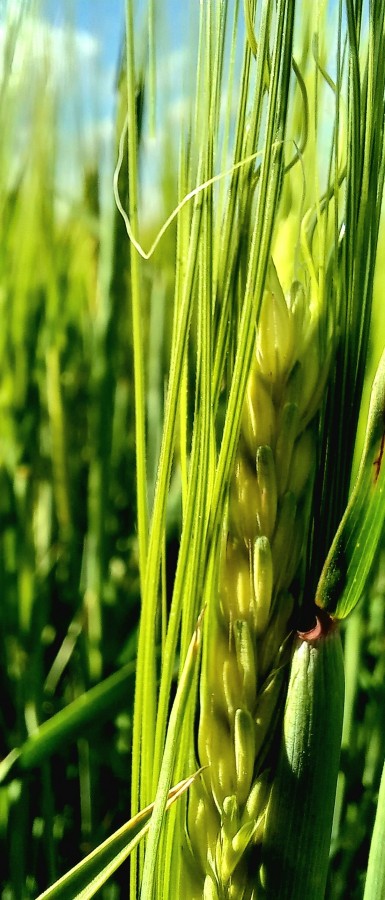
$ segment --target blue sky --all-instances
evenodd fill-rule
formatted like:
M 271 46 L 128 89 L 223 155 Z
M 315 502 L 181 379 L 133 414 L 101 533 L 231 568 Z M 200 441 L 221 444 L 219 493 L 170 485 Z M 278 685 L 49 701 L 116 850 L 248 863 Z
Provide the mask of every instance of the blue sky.
M 124 24 L 124 16 L 125 0 L 74 0 L 68 3 L 64 2 L 58 3 L 58 0 L 43 0 L 42 7 L 42 13 L 50 23 L 59 26 L 64 24 L 68 9 L 72 17 L 76 28 L 83 32 L 87 32 L 97 39 L 100 49 L 100 58 L 103 65 L 107 68 L 117 64 Z
M 75 75 L 69 64 L 63 74 L 68 88 L 66 125 L 69 140 L 72 128 L 70 118 L 73 84 L 77 93 L 75 98 L 85 130 L 91 135 L 96 124 L 100 143 L 99 152 L 107 156 L 105 171 L 112 162 L 115 109 L 115 84 L 124 34 L 125 0 L 40 0 L 41 13 L 53 33 L 60 34 L 70 21 L 77 36 L 78 69 Z M 189 5 L 177 0 L 169 0 L 162 4 L 162 17 L 157 23 L 157 37 L 161 34 L 163 41 L 163 55 L 157 50 L 157 79 L 167 81 L 174 105 L 176 115 L 181 103 L 182 82 L 181 67 L 181 53 L 187 31 L 185 23 Z M 157 138 L 147 138 L 143 151 L 143 206 L 148 209 L 148 204 L 157 205 L 154 193 L 154 172 L 157 166 L 161 138 L 160 133 L 164 128 L 160 111 L 157 106 L 158 122 Z M 148 4 L 143 0 L 136 0 L 138 45 L 137 56 L 139 60 L 146 36 L 144 25 Z M 60 42 L 59 53 L 62 53 Z
M 31 97 L 39 76 L 39 91 L 45 92 L 44 71 L 49 60 L 49 80 L 58 99 L 61 158 L 65 161 L 59 170 L 61 195 L 71 197 L 79 184 L 79 161 L 101 162 L 107 193 L 111 191 L 115 128 L 116 78 L 124 32 L 125 0 L 30 0 L 8 0 L 0 0 L 0 65 L 5 12 L 24 9 L 23 40 L 19 42 L 18 59 L 15 68 L 15 90 L 22 89 L 16 97 L 16 108 L 22 92 Z M 178 0 L 162 0 L 162 13 L 156 21 L 156 132 L 146 129 L 141 152 L 141 201 L 144 212 L 158 214 L 161 194 L 157 190 L 157 183 L 164 166 L 166 140 L 169 152 L 170 134 L 177 135 L 181 118 L 186 107 L 186 47 L 194 48 L 194 30 L 191 25 L 192 11 L 199 11 L 199 0 L 189 3 Z M 147 0 L 136 0 L 135 49 L 138 62 L 145 49 L 146 33 L 144 26 L 147 10 Z M 19 123 L 15 159 L 21 160 L 28 153 L 30 123 L 25 119 Z M 27 11 L 35 5 L 39 9 L 42 26 L 40 30 Z M 154 0 L 155 10 L 159 7 L 159 0 Z
M 34 103 L 33 99 L 37 92 L 43 100 L 46 90 L 56 97 L 62 162 L 58 172 L 60 194 L 71 196 L 78 189 L 81 160 L 92 163 L 98 161 L 110 181 L 114 140 L 115 105 L 116 99 L 115 85 L 124 33 L 124 14 L 125 0 L 38 0 L 20 4 L 20 0 L 0 0 L 0 80 L 4 59 L 6 21 L 16 19 L 23 13 L 21 30 L 17 37 L 11 75 L 7 79 L 18 114 L 15 120 L 13 154 L 22 167 L 33 130 Z M 37 9 L 39 26 L 31 13 Z
M 100 62 L 106 69 L 117 66 L 124 28 L 125 10 L 125 0 L 61 0 L 41 0 L 41 7 L 42 13 L 49 23 L 55 26 L 60 27 L 64 25 L 70 15 L 76 29 L 94 37 L 98 43 L 100 54 Z M 162 20 L 157 22 L 157 26 L 167 35 L 167 43 L 175 48 L 182 44 L 186 35 L 186 15 L 189 6 L 178 0 L 169 0 L 162 4 Z M 138 17 L 145 18 L 148 4 L 143 0 L 138 0 L 136 5 L 138 12 Z M 155 0 L 155 11 L 157 4 Z

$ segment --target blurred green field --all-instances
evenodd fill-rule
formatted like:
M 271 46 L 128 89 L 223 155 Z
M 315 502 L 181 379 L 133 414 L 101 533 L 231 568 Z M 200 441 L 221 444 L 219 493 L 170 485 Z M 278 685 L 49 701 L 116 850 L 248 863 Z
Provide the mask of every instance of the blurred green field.
M 110 206 L 104 204 L 105 172 L 97 159 L 83 158 L 81 125 L 75 154 L 77 189 L 63 198 L 63 182 L 58 191 L 58 167 L 66 164 L 59 128 L 60 100 L 50 88 L 48 55 L 32 83 L 29 74 L 11 77 L 15 42 L 24 38 L 16 23 L 6 34 L 6 65 L 0 92 L 0 690 L 0 900 L 31 900 L 129 818 L 132 722 L 139 608 L 139 553 L 137 532 L 133 349 L 130 249 L 124 222 L 113 204 L 110 179 Z M 380 547 L 368 592 L 345 628 L 347 693 L 345 727 L 328 890 L 330 900 L 361 897 L 385 749 L 385 556 Z M 149 506 L 153 498 L 170 352 L 176 232 L 174 222 L 146 267 L 141 280 Z M 382 225 L 375 285 L 374 323 L 365 389 L 366 398 L 385 338 L 385 230 Z M 178 549 L 181 498 L 178 472 L 174 472 L 169 501 L 163 572 L 163 597 L 170 598 Z M 157 188 L 163 210 L 141 230 L 146 247 L 177 200 L 172 172 L 178 156 L 170 140 Z M 138 153 L 143 153 L 143 131 L 149 128 L 148 83 L 137 79 Z M 124 73 L 119 71 L 116 82 L 116 124 L 111 150 L 116 160 L 126 103 Z M 107 900 L 128 896 L 128 865 L 124 864 L 98 895 Z M 119 181 L 120 197 L 127 208 L 128 192 L 125 158 Z M 22 148 L 15 152 L 23 129 Z
M 5 57 L 9 65 L 2 84 L 0 113 L 2 137 L 0 183 L 1 248 L 0 253 L 0 420 L 0 582 L 0 677 L 1 683 L 0 758 L 32 737 L 39 725 L 83 697 L 86 691 L 126 665 L 125 678 L 96 703 L 88 722 L 83 703 L 73 723 L 62 719 L 52 750 L 15 765 L 0 788 L 0 897 L 33 897 L 128 817 L 133 668 L 139 605 L 137 567 L 131 318 L 128 285 L 128 249 L 120 218 L 109 213 L 107 248 L 101 249 L 104 231 L 100 213 L 100 176 L 97 159 L 81 161 L 82 122 L 73 155 L 78 167 L 74 180 L 80 187 L 63 200 L 57 187 L 58 169 L 67 163 L 57 124 L 61 102 L 50 87 L 49 71 L 55 60 L 40 56 L 31 82 L 29 67 L 17 77 L 11 59 L 24 39 L 27 59 L 34 39 L 23 25 L 8 30 Z M 16 159 L 14 149 L 23 137 Z

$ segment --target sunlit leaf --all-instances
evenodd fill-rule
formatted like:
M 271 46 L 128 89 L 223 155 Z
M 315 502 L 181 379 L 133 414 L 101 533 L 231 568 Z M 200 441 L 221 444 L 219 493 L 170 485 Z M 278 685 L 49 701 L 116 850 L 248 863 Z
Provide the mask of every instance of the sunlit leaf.
M 339 619 L 345 618 L 361 598 L 382 532 L 385 515 L 385 468 L 384 464 L 385 432 L 385 351 L 383 352 L 374 382 L 371 395 L 365 443 L 357 479 L 348 506 L 338 529 L 324 566 L 318 586 L 316 597 L 317 604 Z
M 152 804 L 131 819 L 98 847 L 37 898 L 37 900 L 80 900 L 89 900 L 105 883 L 129 855 L 134 848 L 148 831 L 154 804 Z M 199 772 L 194 774 L 170 790 L 166 805 L 167 809 L 188 789 Z

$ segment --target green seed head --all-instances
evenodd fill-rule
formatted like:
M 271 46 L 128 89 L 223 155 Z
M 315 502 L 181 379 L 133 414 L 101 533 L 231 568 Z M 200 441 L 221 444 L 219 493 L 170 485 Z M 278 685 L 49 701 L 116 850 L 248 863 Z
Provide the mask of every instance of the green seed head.
M 248 870 L 255 867 L 254 885 L 258 879 L 258 853 L 255 849 L 262 841 L 270 788 L 269 773 L 271 754 L 285 699 L 290 655 L 290 631 L 295 599 L 292 586 L 299 574 L 308 524 L 309 501 L 315 464 L 314 417 L 319 408 L 331 356 L 322 352 L 320 315 L 314 303 L 312 308 L 303 285 L 293 282 L 286 300 L 273 263 L 269 269 L 256 336 L 256 350 L 246 392 L 241 423 L 241 432 L 229 494 L 228 513 L 223 532 L 218 591 L 211 614 L 202 684 L 198 742 L 200 763 L 208 766 L 205 782 L 216 817 L 216 839 L 212 835 L 201 889 L 204 896 L 249 898 Z M 197 822 L 189 814 L 188 825 L 191 840 L 202 812 L 197 806 Z
M 268 284 L 263 296 L 256 345 L 256 358 L 258 369 L 268 384 L 275 388 L 279 387 L 286 376 L 293 362 L 294 346 L 294 333 L 293 320 L 291 316 L 280 284 L 275 271 L 272 265 L 269 274 Z

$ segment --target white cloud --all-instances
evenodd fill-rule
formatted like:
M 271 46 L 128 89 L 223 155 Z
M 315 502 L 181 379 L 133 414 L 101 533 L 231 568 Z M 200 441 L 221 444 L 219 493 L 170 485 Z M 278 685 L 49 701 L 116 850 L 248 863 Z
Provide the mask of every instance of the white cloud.
M 2 82 L 7 81 L 9 89 L 13 90 L 20 87 L 32 78 L 34 83 L 43 77 L 50 87 L 58 88 L 63 80 L 70 73 L 79 72 L 79 67 L 93 65 L 97 61 L 100 51 L 98 39 L 88 32 L 50 24 L 46 20 L 30 15 L 24 15 L 19 22 L 9 21 L 0 25 L 0 78 Z

